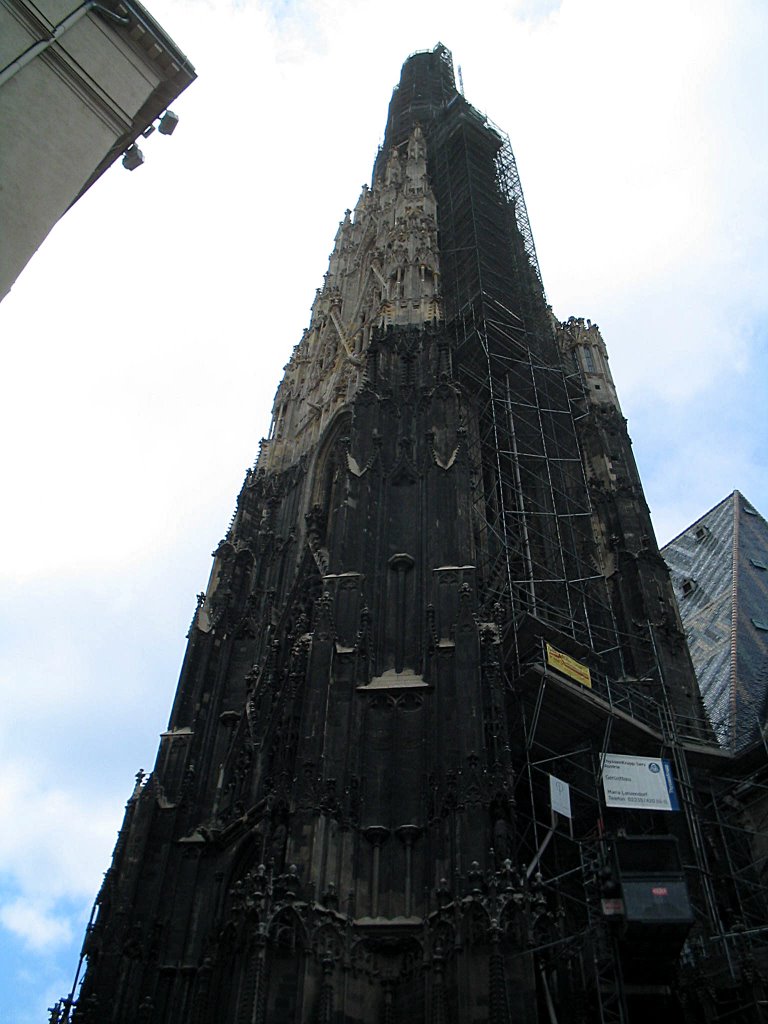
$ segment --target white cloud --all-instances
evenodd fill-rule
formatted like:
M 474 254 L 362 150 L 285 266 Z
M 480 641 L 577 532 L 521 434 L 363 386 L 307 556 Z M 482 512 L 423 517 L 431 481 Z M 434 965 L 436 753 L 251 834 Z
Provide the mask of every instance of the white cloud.
M 72 940 L 72 925 L 70 921 L 54 914 L 48 907 L 36 905 L 22 898 L 17 898 L 14 902 L 0 906 L 0 921 L 4 927 L 16 935 L 34 952 L 47 951 Z
M 57 779 L 49 774 L 42 776 L 32 758 L 26 761 L 4 762 L 0 789 L 0 814 L 4 823 L 0 838 L 0 876 L 13 879 L 30 910 L 30 922 L 39 918 L 43 908 L 49 907 L 59 899 L 92 902 L 94 879 L 107 867 L 106 860 L 114 842 L 121 808 L 99 796 L 97 783 L 79 794 L 66 785 L 66 778 Z M 5 908 L 11 907 L 16 923 L 21 920 L 18 901 L 12 900 Z M 67 749 L 66 737 L 62 736 L 62 748 Z

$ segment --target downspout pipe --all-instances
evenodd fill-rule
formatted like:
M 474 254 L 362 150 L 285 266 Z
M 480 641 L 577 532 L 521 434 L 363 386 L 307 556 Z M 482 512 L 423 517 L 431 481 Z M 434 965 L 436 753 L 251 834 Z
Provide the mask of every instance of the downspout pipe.
M 37 41 L 0 71 L 0 86 L 3 85 L 29 63 L 55 43 L 71 28 L 93 10 L 118 24 L 125 26 L 130 25 L 130 18 L 119 14 L 105 7 L 96 0 L 87 0 L 55 26 L 47 38 Z

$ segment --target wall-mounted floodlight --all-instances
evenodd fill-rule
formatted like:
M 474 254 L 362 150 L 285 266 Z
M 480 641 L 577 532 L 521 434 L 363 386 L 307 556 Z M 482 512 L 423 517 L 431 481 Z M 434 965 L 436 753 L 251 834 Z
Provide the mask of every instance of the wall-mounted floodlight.
M 133 171 L 144 163 L 144 156 L 141 150 L 134 144 L 125 151 L 122 162 L 123 166 L 128 170 Z
M 179 121 L 179 116 L 170 110 L 167 110 L 160 120 L 158 127 L 160 134 L 167 135 L 171 135 L 174 131 Z

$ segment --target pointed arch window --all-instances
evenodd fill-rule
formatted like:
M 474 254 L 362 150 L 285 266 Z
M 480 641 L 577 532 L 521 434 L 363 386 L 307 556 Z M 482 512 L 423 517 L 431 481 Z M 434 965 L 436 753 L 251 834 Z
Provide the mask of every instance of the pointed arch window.
M 339 511 L 346 504 L 348 475 L 346 461 L 346 453 L 341 440 L 348 436 L 351 426 L 351 414 L 346 412 L 341 414 L 331 423 L 321 444 L 316 462 L 312 500 L 313 509 L 318 507 L 323 524 L 323 546 L 328 550 Z
M 582 348 L 582 356 L 584 367 L 587 373 L 593 374 L 597 372 L 594 356 L 591 346 L 585 344 Z

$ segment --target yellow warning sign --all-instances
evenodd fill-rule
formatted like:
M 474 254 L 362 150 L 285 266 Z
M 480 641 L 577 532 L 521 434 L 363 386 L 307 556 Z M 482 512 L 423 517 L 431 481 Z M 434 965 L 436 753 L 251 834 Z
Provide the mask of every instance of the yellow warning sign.
M 586 687 L 591 688 L 591 676 L 589 668 L 566 654 L 556 649 L 546 642 L 547 661 L 548 665 Z

